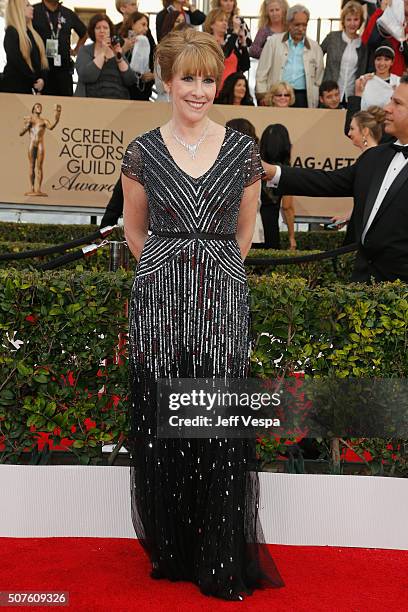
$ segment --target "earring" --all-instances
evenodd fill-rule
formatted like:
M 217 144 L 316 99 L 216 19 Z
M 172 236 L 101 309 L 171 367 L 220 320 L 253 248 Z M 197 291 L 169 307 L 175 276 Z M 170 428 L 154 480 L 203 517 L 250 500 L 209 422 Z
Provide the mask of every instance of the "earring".
M 363 139 L 363 146 L 366 147 L 368 146 L 368 142 L 366 138 L 364 136 Z
M 171 102 L 171 92 L 169 92 L 171 91 L 167 92 L 167 102 Z

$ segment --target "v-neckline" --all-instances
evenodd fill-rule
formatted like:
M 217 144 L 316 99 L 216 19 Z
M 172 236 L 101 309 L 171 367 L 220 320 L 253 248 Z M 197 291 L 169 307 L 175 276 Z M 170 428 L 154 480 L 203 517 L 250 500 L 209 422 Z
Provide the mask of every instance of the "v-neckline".
M 224 137 L 217 155 L 212 165 L 204 173 L 197 177 L 193 177 L 182 168 L 175 160 L 173 156 L 170 152 L 164 139 L 160 127 L 156 128 L 160 139 L 168 155 L 172 161 L 179 171 L 191 180 L 196 181 L 200 180 L 213 170 L 221 155 L 224 145 L 226 142 L 228 130 L 231 129 L 226 125 L 225 130 Z

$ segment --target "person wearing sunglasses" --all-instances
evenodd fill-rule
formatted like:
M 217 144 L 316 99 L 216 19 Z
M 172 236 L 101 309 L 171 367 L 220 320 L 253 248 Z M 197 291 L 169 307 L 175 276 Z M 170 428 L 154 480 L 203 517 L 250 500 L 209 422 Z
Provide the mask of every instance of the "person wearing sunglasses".
M 265 106 L 269 106 L 281 108 L 287 108 L 294 105 L 295 101 L 295 94 L 292 86 L 288 82 L 282 81 L 272 85 L 272 86 L 261 101 L 260 100 L 260 105 Z
M 302 108 L 317 108 L 319 101 L 319 85 L 321 84 L 324 71 L 323 54 L 320 46 L 306 35 L 310 12 L 304 5 L 297 4 L 289 8 L 287 15 L 287 32 L 268 37 L 261 54 L 258 64 L 256 75 L 256 96 L 259 103 L 273 84 L 279 81 L 286 81 L 291 84 L 295 92 L 295 107 Z

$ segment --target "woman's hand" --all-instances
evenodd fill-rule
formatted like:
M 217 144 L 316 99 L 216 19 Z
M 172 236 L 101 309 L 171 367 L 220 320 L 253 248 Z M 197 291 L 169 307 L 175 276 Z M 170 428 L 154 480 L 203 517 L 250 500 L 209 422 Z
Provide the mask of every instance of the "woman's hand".
M 122 49 L 122 53 L 125 54 L 132 49 L 137 41 L 136 37 L 134 35 L 133 37 L 129 37 L 124 39 L 124 43 Z
M 101 51 L 106 59 L 110 59 L 115 56 L 114 55 L 114 51 L 112 49 L 111 45 L 110 38 L 108 38 L 101 42 L 100 47 Z
M 374 73 L 367 73 L 367 74 L 360 76 L 355 82 L 355 95 L 360 97 L 363 95 L 364 89 L 368 81 L 372 79 L 375 76 Z
M 119 44 L 121 43 L 116 43 L 111 49 L 112 51 L 115 56 L 119 53 L 123 55 L 123 50 L 121 45 Z
M 241 24 L 238 36 L 239 43 L 241 47 L 245 47 L 247 46 L 246 39 L 246 35 L 244 26 Z
M 154 81 L 155 78 L 154 73 L 153 73 L 149 71 L 143 74 L 142 75 L 142 81 L 147 82 Z
M 41 78 L 40 78 L 36 80 L 33 86 L 36 91 L 41 92 L 44 87 L 45 83 L 43 79 Z
M 232 26 L 233 32 L 238 35 L 239 35 L 241 27 L 241 20 L 239 16 L 238 15 L 234 15 L 233 17 Z
M 182 7 L 187 11 L 193 12 L 197 11 L 197 7 L 194 2 L 189 2 L 188 0 L 184 0 L 182 3 Z
M 289 250 L 296 250 L 297 246 L 297 245 L 296 241 L 294 237 L 290 237 L 289 240 Z

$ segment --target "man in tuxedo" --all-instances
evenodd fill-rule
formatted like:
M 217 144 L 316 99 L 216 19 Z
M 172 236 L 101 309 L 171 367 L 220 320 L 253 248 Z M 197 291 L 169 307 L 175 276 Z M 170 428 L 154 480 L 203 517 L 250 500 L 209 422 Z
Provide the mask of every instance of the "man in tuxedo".
M 358 242 L 358 250 L 352 280 L 359 282 L 368 282 L 373 278 L 376 282 L 400 280 L 408 283 L 408 75 L 404 75 L 385 109 L 386 113 L 385 131 L 397 139 L 395 143 L 388 143 L 371 148 L 364 152 L 354 164 L 346 168 L 327 172 L 318 170 L 273 166 L 267 177 L 274 176 L 268 184 L 277 188 L 278 192 L 285 194 L 319 197 L 354 197 L 354 207 L 350 222 L 353 226 Z

